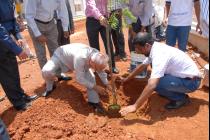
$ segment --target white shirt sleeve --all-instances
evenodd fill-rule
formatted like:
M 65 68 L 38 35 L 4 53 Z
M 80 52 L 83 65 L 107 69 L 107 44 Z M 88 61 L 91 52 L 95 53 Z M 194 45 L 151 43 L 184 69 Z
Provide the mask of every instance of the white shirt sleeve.
M 147 65 L 152 63 L 151 59 L 152 58 L 148 57 L 143 61 L 143 64 Z
M 107 77 L 107 73 L 105 72 L 97 72 L 100 78 L 104 84 L 105 85 L 109 84 L 108 83 Z
M 35 37 L 37 37 L 41 35 L 41 34 L 34 19 L 35 19 L 37 7 L 37 0 L 27 0 L 25 5 L 26 5 L 25 11 L 25 15 L 27 22 L 28 26 L 32 29 L 33 32 Z
M 66 5 L 65 0 L 59 0 L 60 2 L 60 4 L 58 8 L 59 18 L 61 19 L 63 28 L 64 31 L 68 31 L 69 24 L 69 20 L 68 11 Z
M 82 85 L 90 89 L 91 89 L 96 85 L 92 82 L 88 81 L 85 77 L 86 73 L 85 66 L 85 60 L 83 59 L 79 59 L 75 58 L 74 62 L 74 66 L 76 77 L 77 82 Z
M 151 77 L 151 79 L 155 78 L 159 78 L 163 77 L 167 68 L 169 63 L 169 59 L 167 59 L 167 57 L 163 55 L 158 55 L 155 57 L 153 57 L 152 64 L 152 71 L 150 79 Z

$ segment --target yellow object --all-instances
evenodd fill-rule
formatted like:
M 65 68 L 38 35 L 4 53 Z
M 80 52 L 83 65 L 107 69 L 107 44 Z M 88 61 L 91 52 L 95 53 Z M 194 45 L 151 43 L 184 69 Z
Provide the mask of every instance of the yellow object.
M 21 3 L 17 3 L 16 6 L 16 11 L 18 14 L 22 13 L 22 10 Z

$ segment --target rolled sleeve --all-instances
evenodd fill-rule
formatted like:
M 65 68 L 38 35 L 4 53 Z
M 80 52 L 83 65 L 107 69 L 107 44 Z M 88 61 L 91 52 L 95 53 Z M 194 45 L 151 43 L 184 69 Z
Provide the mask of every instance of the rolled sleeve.
M 163 77 L 168 66 L 169 62 L 169 60 L 168 60 L 163 57 L 162 58 L 160 57 L 156 58 L 153 58 L 152 65 L 152 71 L 150 79 L 151 77 L 151 79 L 155 78 L 159 78 Z

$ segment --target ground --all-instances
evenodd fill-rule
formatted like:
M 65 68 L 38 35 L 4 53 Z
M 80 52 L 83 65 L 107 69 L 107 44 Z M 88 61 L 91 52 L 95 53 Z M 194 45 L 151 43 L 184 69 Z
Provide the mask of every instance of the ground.
M 57 83 L 57 88 L 50 97 L 46 98 L 41 97 L 32 103 L 32 106 L 27 111 L 21 112 L 17 112 L 12 106 L 7 99 L 1 102 L 0 103 L 0 116 L 5 123 L 10 136 L 12 140 L 51 140 L 55 139 L 70 140 L 104 140 L 102 139 L 111 140 L 178 140 L 207 140 L 209 135 L 208 131 L 209 127 L 209 96 L 207 88 L 200 88 L 190 95 L 191 99 L 191 103 L 189 105 L 177 110 L 169 111 L 165 110 L 163 106 L 168 102 L 166 99 L 159 97 L 155 92 L 145 105 L 135 113 L 130 114 L 125 117 L 101 116 L 94 114 L 92 109 L 87 105 L 87 95 L 84 87 L 81 86 L 74 80 L 67 82 L 63 82 Z M 37 60 L 31 60 L 23 63 L 19 62 L 19 66 L 22 86 L 28 95 L 32 95 L 35 93 L 39 94 L 44 91 L 44 82 L 41 76 L 40 70 L 38 66 Z M 134 80 L 124 86 L 118 89 L 118 103 L 123 106 L 133 103 L 141 93 L 146 82 L 143 80 Z M 71 42 L 77 42 L 88 43 L 84 21 L 76 22 L 76 30 L 75 34 L 71 36 Z M 117 59 L 117 66 L 120 70 L 121 75 L 127 72 L 127 67 L 128 69 L 130 61 L 124 62 Z M 101 97 L 104 106 L 107 107 L 111 100 L 106 96 Z M 34 49 L 27 31 L 24 31 L 24 35 L 31 46 L 32 52 Z M 125 28 L 125 38 L 127 38 L 127 31 Z M 1 88 L 0 90 L 0 95 L 4 94 Z M 128 52 L 128 48 L 126 44 L 126 51 Z M 103 46 L 101 51 L 104 51 Z M 69 74 L 74 77 L 72 73 Z M 127 53 L 129 58 L 129 53 Z

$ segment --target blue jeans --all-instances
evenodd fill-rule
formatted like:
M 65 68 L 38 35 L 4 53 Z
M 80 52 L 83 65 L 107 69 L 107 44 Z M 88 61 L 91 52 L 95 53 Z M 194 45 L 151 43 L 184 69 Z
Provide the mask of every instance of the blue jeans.
M 185 52 L 186 51 L 186 47 L 188 42 L 189 33 L 191 29 L 191 26 L 174 26 L 168 25 L 166 32 L 166 44 L 170 46 L 173 46 L 173 48 L 176 44 L 176 40 L 178 40 L 178 45 L 179 49 Z
M 165 75 L 164 77 L 160 78 L 159 84 L 157 86 L 155 90 L 156 92 L 157 90 L 158 94 L 167 98 L 174 101 L 178 101 L 182 100 L 186 98 L 186 93 L 190 93 L 196 90 L 197 90 L 200 85 L 201 80 L 200 78 L 190 79 L 184 78 L 180 78 L 169 75 Z

